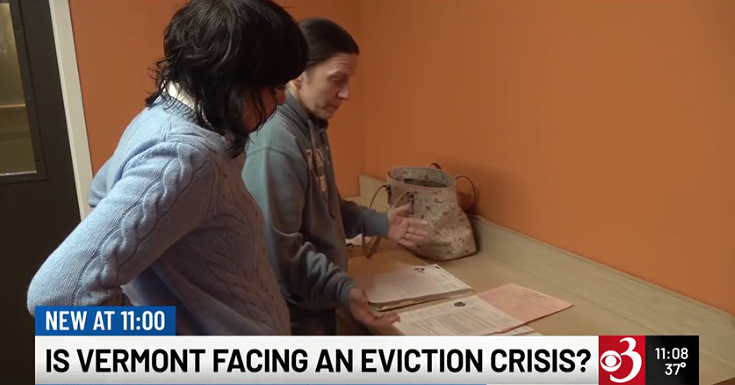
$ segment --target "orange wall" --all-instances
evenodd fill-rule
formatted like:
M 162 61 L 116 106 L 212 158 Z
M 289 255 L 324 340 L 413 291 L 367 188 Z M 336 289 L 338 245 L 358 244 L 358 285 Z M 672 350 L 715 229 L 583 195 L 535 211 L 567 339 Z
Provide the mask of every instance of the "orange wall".
M 162 34 L 166 24 L 177 7 L 182 4 L 183 0 L 70 0 L 70 6 L 88 136 L 93 168 L 95 173 L 113 152 L 120 136 L 129 122 L 144 106 L 144 99 L 153 86 L 149 70 L 162 52 Z
M 335 19 L 354 34 L 363 52 L 353 100 L 342 108 L 330 130 L 339 181 L 344 196 L 357 194 L 357 174 L 363 171 L 382 178 L 389 166 L 438 162 L 451 172 L 469 174 L 481 190 L 479 213 L 497 223 L 735 313 L 735 182 L 735 153 L 730 149 L 735 141 L 735 39 L 731 26 L 735 24 L 735 2 L 513 2 L 280 0 L 298 18 L 320 14 Z M 163 27 L 182 0 L 70 0 L 93 166 L 96 171 L 113 150 L 123 129 L 140 108 L 152 84 L 146 71 L 160 55 Z
M 163 31 L 174 11 L 183 4 L 184 0 L 70 0 L 70 4 L 88 135 L 93 167 L 96 172 L 112 153 L 122 132 L 130 121 L 144 107 L 144 99 L 153 87 L 149 69 L 161 55 Z M 344 106 L 330 128 L 330 136 L 334 154 L 337 179 L 343 195 L 348 196 L 356 195 L 358 190 L 357 176 L 364 168 L 361 86 L 359 77 L 354 86 L 354 100 Z M 359 3 L 322 0 L 280 0 L 281 4 L 288 7 L 296 19 L 317 15 L 329 17 L 340 23 L 359 39 Z
M 396 0 L 388 2 L 365 1 L 361 3 L 366 171 L 381 178 L 389 167 L 408 164 L 422 165 L 436 160 L 452 173 L 468 173 L 481 190 L 480 213 L 494 222 L 735 313 L 735 57 L 735 2 L 588 2 L 414 1 Z

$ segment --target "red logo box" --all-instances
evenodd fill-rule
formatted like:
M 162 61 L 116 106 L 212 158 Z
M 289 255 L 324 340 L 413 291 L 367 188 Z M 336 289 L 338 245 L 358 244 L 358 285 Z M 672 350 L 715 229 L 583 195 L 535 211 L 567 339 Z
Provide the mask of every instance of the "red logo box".
M 631 385 L 645 385 L 645 336 L 599 336 L 599 385 L 618 385 L 622 384 Z

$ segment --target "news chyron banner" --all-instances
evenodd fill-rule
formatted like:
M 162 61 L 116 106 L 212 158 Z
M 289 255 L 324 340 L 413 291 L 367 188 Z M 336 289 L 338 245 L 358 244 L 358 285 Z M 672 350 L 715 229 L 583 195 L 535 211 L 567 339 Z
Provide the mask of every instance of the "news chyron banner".
M 699 336 L 475 336 L 471 337 L 367 336 L 176 336 L 175 307 L 38 307 L 36 311 L 35 364 L 36 384 L 407 384 L 475 384 L 692 385 L 699 384 Z

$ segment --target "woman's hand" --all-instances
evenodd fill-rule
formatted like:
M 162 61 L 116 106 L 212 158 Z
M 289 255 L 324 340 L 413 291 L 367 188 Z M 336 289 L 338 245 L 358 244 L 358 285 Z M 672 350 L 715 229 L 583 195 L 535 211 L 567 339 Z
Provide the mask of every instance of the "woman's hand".
M 429 239 L 428 227 L 429 223 L 424 220 L 406 217 L 410 211 L 411 204 L 409 203 L 402 206 L 388 210 L 387 214 L 388 224 L 388 239 L 392 240 L 405 247 L 414 247 L 423 244 L 428 243 Z
M 349 310 L 353 318 L 364 325 L 368 327 L 378 328 L 390 326 L 394 323 L 400 320 L 400 318 L 397 313 L 393 312 L 386 314 L 376 315 L 371 309 L 365 292 L 362 289 L 356 288 L 351 290 L 349 294 L 350 306 Z

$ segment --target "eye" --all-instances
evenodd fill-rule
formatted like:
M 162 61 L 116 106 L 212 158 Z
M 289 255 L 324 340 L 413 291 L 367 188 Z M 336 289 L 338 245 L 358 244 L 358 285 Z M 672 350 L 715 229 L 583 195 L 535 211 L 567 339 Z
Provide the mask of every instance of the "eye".
M 616 352 L 611 350 L 607 350 L 600 358 L 600 365 L 602 369 L 606 371 L 611 373 L 616 371 L 620 368 L 622 361 L 621 356 Z

